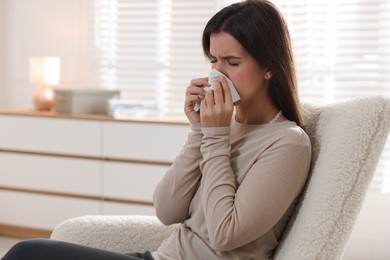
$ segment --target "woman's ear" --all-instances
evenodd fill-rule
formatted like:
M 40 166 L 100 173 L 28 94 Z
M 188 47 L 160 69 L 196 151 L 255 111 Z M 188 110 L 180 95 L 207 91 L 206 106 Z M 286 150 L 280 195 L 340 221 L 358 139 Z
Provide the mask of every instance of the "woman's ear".
M 272 77 L 272 72 L 268 69 L 266 69 L 265 72 L 265 76 L 263 77 L 267 80 L 270 80 Z

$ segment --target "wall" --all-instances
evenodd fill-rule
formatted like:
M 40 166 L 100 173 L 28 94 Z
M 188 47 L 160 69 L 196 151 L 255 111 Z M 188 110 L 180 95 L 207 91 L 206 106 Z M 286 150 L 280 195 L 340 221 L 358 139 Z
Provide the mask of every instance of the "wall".
M 3 107 L 4 102 L 3 83 L 3 70 L 2 72 L 3 66 L 3 47 L 2 41 L 3 43 L 2 33 L 3 35 L 3 23 L 4 25 L 3 16 L 3 9 L 2 4 L 3 6 L 3 1 L 0 0 L 0 109 L 4 108 Z
M 50 55 L 61 57 L 61 84 L 57 87 L 81 87 L 83 80 L 83 66 L 85 59 L 84 54 L 85 38 L 87 29 L 87 16 L 89 0 L 77 1 L 79 0 L 31 0 L 27 1 L 19 0 L 2 0 L 3 6 L 3 45 L 4 53 L 3 62 L 4 74 L 2 97 L 3 95 L 3 107 L 10 108 L 32 107 L 31 99 L 35 90 L 35 86 L 31 85 L 28 80 L 28 65 L 30 56 L 45 56 Z
M 390 249 L 388 241 L 390 234 L 390 224 L 388 223 L 390 219 L 390 194 L 382 194 L 378 192 L 369 191 L 362 206 L 361 210 L 345 252 L 345 256 L 342 260 L 385 260 L 390 258 Z

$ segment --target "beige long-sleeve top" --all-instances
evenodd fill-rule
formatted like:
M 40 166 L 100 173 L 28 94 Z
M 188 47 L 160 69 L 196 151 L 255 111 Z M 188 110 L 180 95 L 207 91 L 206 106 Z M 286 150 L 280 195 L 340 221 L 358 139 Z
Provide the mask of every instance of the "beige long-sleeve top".
M 181 224 L 153 255 L 157 259 L 270 259 L 282 232 L 293 210 L 295 203 L 306 181 L 309 169 L 311 156 L 311 145 L 307 134 L 293 122 L 287 121 L 274 124 L 250 125 L 241 124 L 233 120 L 231 126 L 203 128 L 198 125 L 191 125 L 191 130 L 186 143 L 172 165 L 158 185 L 154 194 L 154 202 L 158 218 L 166 225 L 177 223 Z

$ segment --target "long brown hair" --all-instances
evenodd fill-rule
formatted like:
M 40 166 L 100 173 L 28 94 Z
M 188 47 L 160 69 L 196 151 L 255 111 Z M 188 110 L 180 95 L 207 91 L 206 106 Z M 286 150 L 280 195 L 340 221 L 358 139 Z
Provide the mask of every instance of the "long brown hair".
M 287 25 L 281 13 L 271 2 L 264 0 L 248 0 L 227 6 L 214 15 L 205 26 L 202 38 L 203 50 L 206 57 L 210 59 L 212 58 L 210 51 L 210 36 L 212 33 L 225 32 L 233 36 L 256 61 L 260 66 L 264 66 L 272 72 L 272 77 L 269 82 L 269 93 L 273 102 L 283 113 L 288 119 L 295 122 L 302 127 L 303 123 L 299 101 L 293 55 L 291 45 L 290 37 Z

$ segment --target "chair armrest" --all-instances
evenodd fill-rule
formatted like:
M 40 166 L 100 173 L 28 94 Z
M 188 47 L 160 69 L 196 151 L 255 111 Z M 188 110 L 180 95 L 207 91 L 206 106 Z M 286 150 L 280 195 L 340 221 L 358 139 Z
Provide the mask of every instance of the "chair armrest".
M 84 216 L 67 220 L 61 223 L 56 227 L 51 235 L 51 239 L 74 243 L 112 251 L 120 253 L 143 252 L 147 250 L 151 251 L 155 251 L 161 244 L 171 233 L 177 225 L 165 226 L 155 217 L 149 216 Z

